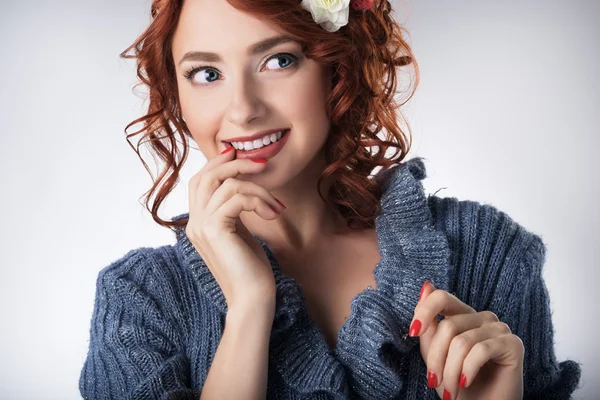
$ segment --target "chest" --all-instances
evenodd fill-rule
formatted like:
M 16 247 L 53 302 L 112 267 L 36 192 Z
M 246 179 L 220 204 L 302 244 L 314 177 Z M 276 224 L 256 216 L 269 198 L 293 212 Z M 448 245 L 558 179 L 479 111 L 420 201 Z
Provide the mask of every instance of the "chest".
M 324 250 L 282 261 L 280 263 L 285 274 L 295 279 L 304 294 L 308 313 L 320 329 L 325 338 L 330 349 L 336 346 L 338 332 L 349 316 L 351 309 L 350 305 L 353 298 L 368 287 L 375 289 L 377 285 L 373 273 L 377 264 L 381 259 L 374 230 L 368 234 L 352 240 L 346 240 L 329 246 Z

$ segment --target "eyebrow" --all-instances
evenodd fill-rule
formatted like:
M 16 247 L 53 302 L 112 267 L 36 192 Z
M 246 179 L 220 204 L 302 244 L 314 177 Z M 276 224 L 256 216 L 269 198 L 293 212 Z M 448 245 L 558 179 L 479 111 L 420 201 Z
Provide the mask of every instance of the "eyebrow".
M 299 42 L 288 36 L 283 35 L 269 38 L 260 41 L 248 47 L 247 54 L 254 55 L 264 52 L 280 44 L 288 42 Z M 220 62 L 221 60 L 220 56 L 216 53 L 196 51 L 186 52 L 179 62 L 179 65 L 186 61 L 197 61 L 216 62 Z

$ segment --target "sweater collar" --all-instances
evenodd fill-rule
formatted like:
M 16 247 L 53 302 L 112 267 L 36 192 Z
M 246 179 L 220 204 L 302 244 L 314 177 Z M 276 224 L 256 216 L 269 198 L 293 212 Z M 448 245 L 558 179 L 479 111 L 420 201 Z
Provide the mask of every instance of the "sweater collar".
M 276 308 L 270 340 L 270 357 L 287 385 L 302 393 L 322 391 L 347 399 L 351 393 L 365 399 L 375 395 L 379 398 L 395 397 L 399 394 L 406 378 L 409 353 L 419 351 L 418 338 L 408 337 L 408 331 L 423 282 L 428 278 L 437 288 L 448 289 L 449 246 L 444 234 L 434 229 L 432 217 L 421 181 L 427 176 L 422 158 L 414 158 L 378 174 L 376 179 L 382 182 L 381 212 L 375 220 L 378 243 L 381 259 L 374 269 L 376 289 L 366 288 L 352 299 L 350 315 L 339 331 L 335 348 L 330 350 L 321 331 L 309 315 L 305 306 L 305 299 L 297 282 L 283 273 L 270 248 L 258 237 L 254 236 L 264 249 L 271 263 L 276 284 Z M 227 306 L 220 287 L 186 235 L 184 228 L 178 228 L 176 248 L 182 253 L 185 267 L 189 268 L 199 284 L 200 289 L 223 315 L 227 312 Z M 173 220 L 187 218 L 189 213 L 173 217 Z

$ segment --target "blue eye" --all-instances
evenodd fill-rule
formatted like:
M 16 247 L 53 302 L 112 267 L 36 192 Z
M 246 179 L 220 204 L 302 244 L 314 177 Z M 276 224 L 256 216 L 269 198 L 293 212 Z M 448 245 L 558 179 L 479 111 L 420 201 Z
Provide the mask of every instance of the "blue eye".
M 206 72 L 205 77 L 212 77 L 214 78 L 218 73 L 215 69 L 207 67 L 197 67 L 192 69 L 185 74 L 186 79 L 193 81 L 195 76 L 198 72 L 202 71 Z M 218 80 L 218 77 L 217 79 L 214 80 Z
M 282 59 L 291 59 L 292 57 L 296 58 L 292 55 L 282 54 L 276 54 L 268 59 L 266 64 L 268 64 L 269 61 L 274 60 L 278 60 L 278 61 Z M 287 65 L 283 66 L 284 68 L 287 67 L 288 63 Z
M 220 74 L 216 69 L 210 66 L 202 66 L 198 67 L 194 67 L 184 73 L 184 77 L 190 81 L 199 85 L 204 86 L 209 84 L 215 80 L 219 79 L 217 75 Z M 295 63 L 299 59 L 295 55 L 287 53 L 279 53 L 272 56 L 267 59 L 264 65 L 267 65 L 269 61 L 274 60 L 279 60 L 276 64 L 283 68 L 268 68 L 271 69 L 288 69 L 291 64 Z M 194 78 L 199 71 L 205 71 L 205 77 L 208 79 L 215 79 L 213 80 L 209 80 L 208 83 L 198 82 Z M 281 65 L 280 60 L 292 60 L 289 62 L 284 62 L 285 65 Z

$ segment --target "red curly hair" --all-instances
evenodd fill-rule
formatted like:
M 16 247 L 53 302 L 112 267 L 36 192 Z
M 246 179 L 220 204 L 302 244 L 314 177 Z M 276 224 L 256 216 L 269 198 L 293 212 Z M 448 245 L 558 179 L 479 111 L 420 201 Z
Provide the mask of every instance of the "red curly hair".
M 374 6 L 365 12 L 350 8 L 349 23 L 335 32 L 328 32 L 313 21 L 311 14 L 300 6 L 300 0 L 226 0 L 236 9 L 271 22 L 302 44 L 302 49 L 306 57 L 328 66 L 332 71 L 332 89 L 326 101 L 331 127 L 325 146 L 326 166 L 317 183 L 319 195 L 337 215 L 342 217 L 350 229 L 373 228 L 375 218 L 380 212 L 381 186 L 368 176 L 379 166 L 378 174 L 401 162 L 411 146 L 397 121 L 403 117 L 399 110 L 413 95 L 419 82 L 419 71 L 411 49 L 402 36 L 403 27 L 391 17 L 392 7 L 388 0 L 375 0 Z M 137 154 L 147 171 L 153 176 L 139 150 L 141 143 L 149 140 L 152 156 L 157 155 L 164 164 L 159 176 L 153 180 L 153 185 L 145 194 L 145 206 L 159 225 L 173 229 L 187 225 L 188 218 L 174 221 L 161 219 L 158 215 L 158 208 L 179 181 L 179 173 L 188 155 L 188 140 L 191 135 L 183 119 L 179 101 L 174 62 L 172 58 L 171 42 L 183 4 L 183 0 L 154 0 L 151 9 L 152 20 L 149 26 L 119 57 L 137 59 L 137 75 L 141 81 L 134 86 L 145 85 L 149 88 L 149 102 L 147 114 L 133 121 L 125 127 L 127 141 Z M 416 78 L 413 89 L 402 103 L 396 99 L 397 67 L 413 64 Z M 333 182 L 325 199 L 321 192 L 322 181 L 332 175 Z M 144 128 L 130 134 L 126 133 L 130 127 L 141 122 Z M 135 148 L 129 139 L 139 133 L 144 134 Z M 390 158 L 385 157 L 389 146 L 395 149 Z M 383 130 L 386 134 L 385 140 L 381 140 L 377 135 Z M 150 209 L 149 202 L 154 194 L 155 198 Z M 136 50 L 134 55 L 126 54 L 132 49 Z M 369 148 L 376 146 L 376 153 Z M 412 135 L 407 125 L 410 140 Z

